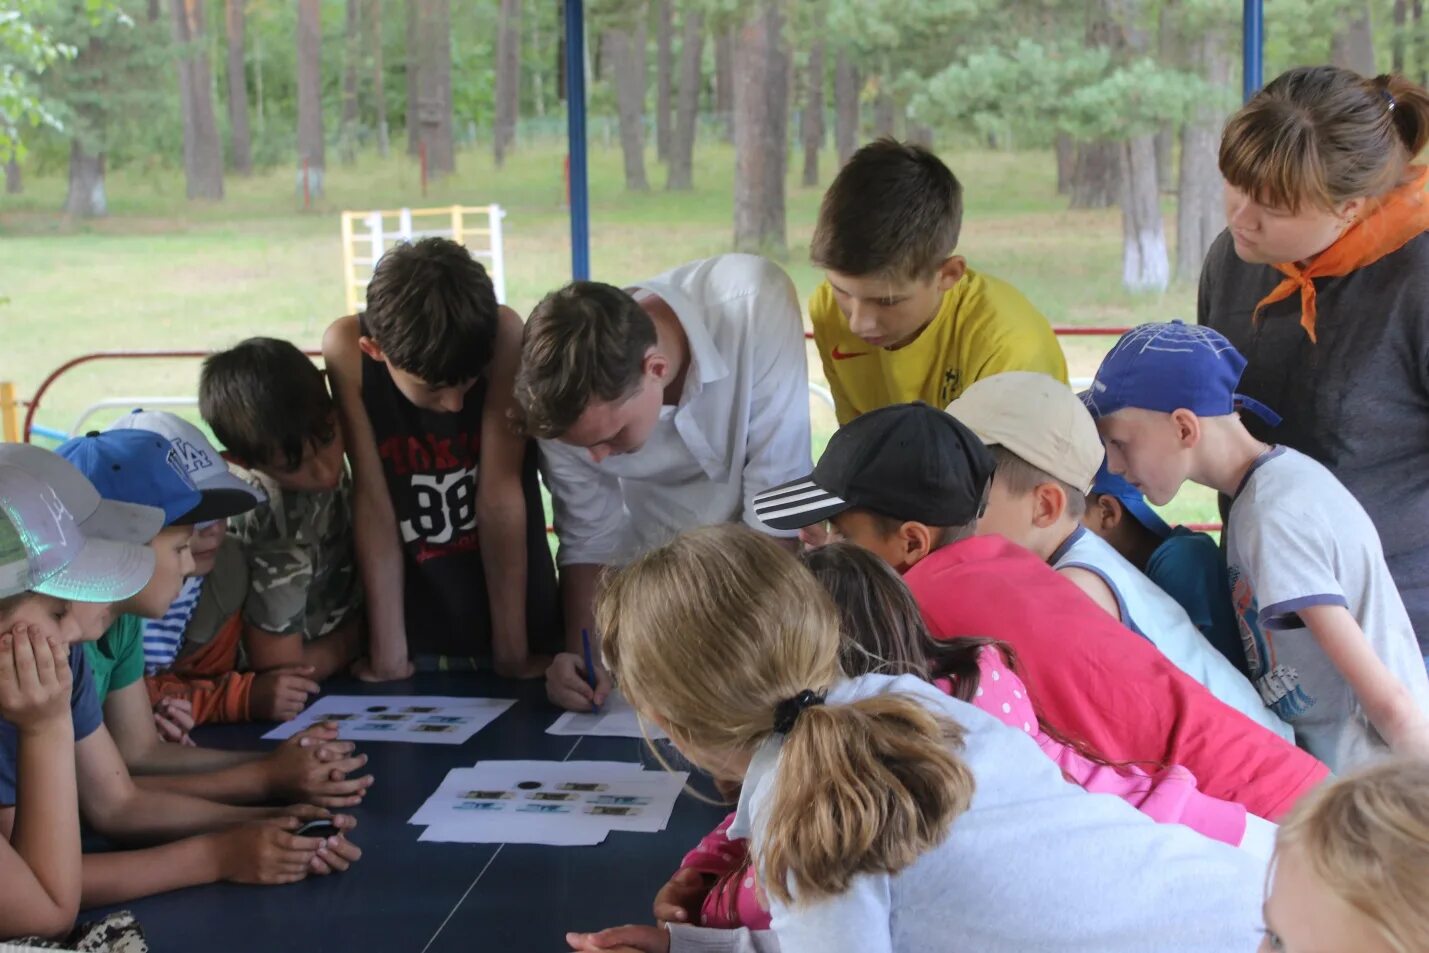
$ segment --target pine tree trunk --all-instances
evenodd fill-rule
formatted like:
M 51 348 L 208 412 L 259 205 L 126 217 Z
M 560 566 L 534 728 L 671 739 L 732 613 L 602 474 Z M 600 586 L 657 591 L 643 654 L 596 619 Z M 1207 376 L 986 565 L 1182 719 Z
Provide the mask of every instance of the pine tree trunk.
M 725 142 L 734 142 L 734 70 L 735 27 L 717 30 L 715 40 L 715 113 L 723 128 Z
M 177 65 L 183 118 L 186 194 L 189 199 L 220 200 L 223 196 L 223 152 L 215 115 L 212 90 L 213 82 L 205 34 L 205 3 L 201 0 L 173 0 L 174 34 L 180 53 Z
M 419 104 L 421 85 L 421 51 L 420 47 L 421 5 L 422 0 L 406 0 L 405 59 L 406 104 L 405 123 L 408 139 L 408 154 L 414 157 L 419 155 L 421 138 L 419 112 Z
M 451 32 L 450 0 L 421 0 L 419 38 L 422 62 L 418 109 L 420 143 L 425 149 L 428 174 L 431 179 L 439 179 L 455 171 L 453 131 Z
M 303 168 L 307 170 L 307 191 L 313 197 L 322 196 L 325 161 L 325 146 L 322 111 L 321 86 L 321 0 L 299 0 L 297 33 L 298 151 L 298 191 L 302 193 L 304 186 L 302 178 Z
M 1418 83 L 1422 86 L 1429 84 L 1429 55 L 1426 55 L 1426 38 L 1423 22 L 1423 0 L 1411 0 L 1410 8 L 1411 36 L 1411 41 L 1410 45 Z
M 64 210 L 69 215 L 82 218 L 101 217 L 107 215 L 107 199 L 105 189 L 105 158 L 102 152 L 96 154 L 88 152 L 78 136 L 71 140 L 68 189 Z
M 1408 7 L 1407 0 L 1394 0 L 1392 11 L 1394 30 L 1392 45 L 1392 57 L 1391 72 L 1398 74 L 1405 74 L 1405 64 L 1406 36 L 1408 14 Z
M 1119 202 L 1122 194 L 1120 152 L 1118 144 L 1105 141 L 1077 144 L 1070 194 L 1070 207 L 1076 209 L 1096 209 L 1113 207 Z
M 23 194 L 23 179 L 21 167 L 16 159 L 12 157 L 6 163 L 5 168 L 6 194 L 13 195 Z
M 565 49 L 566 41 L 566 25 L 564 4 L 559 2 L 556 6 L 557 26 L 557 42 L 554 49 L 555 59 L 556 93 L 558 101 L 564 103 L 567 99 Z
M 894 97 L 888 87 L 888 77 L 886 72 L 877 78 L 878 91 L 875 100 L 874 108 L 875 118 L 875 136 L 885 138 L 896 138 L 896 103 Z
M 379 156 L 384 159 L 388 157 L 390 149 L 390 132 L 388 119 L 385 86 L 385 71 L 383 45 L 382 0 L 369 0 L 370 39 L 373 61 L 373 96 L 376 108 L 377 140 Z
M 1175 131 L 1173 124 L 1166 122 L 1159 125 L 1153 140 L 1157 175 L 1158 187 L 1161 192 L 1170 192 L 1175 184 L 1172 171 L 1174 155 Z
M 1177 253 L 1176 276 L 1178 282 L 1189 284 L 1198 280 L 1205 256 L 1212 242 L 1225 227 L 1224 207 L 1218 161 L 1219 141 L 1224 118 L 1216 108 L 1201 106 L 1182 128 L 1177 217 Z M 1193 65 L 1215 90 L 1228 89 L 1231 85 L 1231 56 L 1224 31 L 1208 28 L 1193 43 Z
M 672 99 L 673 65 L 673 0 L 655 0 L 657 21 L 657 88 L 655 121 L 658 161 L 667 162 L 670 154 L 673 114 Z
M 253 169 L 251 135 L 249 124 L 245 58 L 245 0 L 226 0 L 227 71 L 228 107 L 231 135 L 232 166 L 235 173 L 245 176 L 251 175 Z
M 632 191 L 649 191 L 644 161 L 644 118 L 646 75 L 645 51 L 646 40 L 643 16 L 636 16 L 633 22 L 623 22 L 611 27 L 605 34 L 605 46 L 614 81 L 617 102 L 620 137 L 624 163 L 626 189 Z
M 801 126 L 801 134 L 804 156 L 802 184 L 807 187 L 816 186 L 819 181 L 818 164 L 825 137 L 825 45 L 821 25 L 817 30 L 819 38 L 814 41 L 809 51 L 804 80 L 804 104 Z
M 740 29 L 733 59 L 736 168 L 734 206 L 734 246 L 737 250 L 762 252 L 778 257 L 787 253 L 786 232 L 785 178 L 788 146 L 788 122 L 787 51 L 783 44 L 783 12 L 780 0 L 762 0 Z
M 1057 195 L 1068 195 L 1072 193 L 1074 175 L 1077 159 L 1077 145 L 1070 135 L 1064 132 L 1058 132 L 1055 141 L 1055 153 L 1057 168 Z
M 666 189 L 673 192 L 693 189 L 693 154 L 698 122 L 700 91 L 702 79 L 701 66 L 704 41 L 703 14 L 695 2 L 687 2 L 682 13 L 682 40 L 680 58 L 680 74 L 675 125 L 672 138 Z
M 1124 247 L 1124 263 L 1123 284 L 1131 292 L 1164 291 L 1169 283 L 1169 261 L 1159 201 L 1154 136 L 1137 136 L 1121 145 L 1123 195 L 1122 208 Z
M 834 85 L 835 89 L 835 142 L 840 168 L 844 165 L 858 148 L 859 142 L 861 80 L 857 69 L 854 65 L 851 52 L 845 47 L 839 50 L 836 60 Z
M 497 39 L 496 108 L 493 136 L 493 155 L 498 168 L 502 165 L 514 146 L 519 112 L 520 77 L 521 0 L 501 0 Z
M 358 69 L 361 56 L 361 37 L 360 0 L 347 0 L 346 6 L 342 88 L 342 109 L 339 136 L 339 148 L 341 160 L 345 166 L 355 163 L 356 157 L 359 113 L 358 94 Z
M 1366 77 L 1371 77 L 1377 74 L 1373 42 L 1371 17 L 1368 3 L 1362 0 L 1343 14 L 1342 26 L 1333 35 L 1331 41 L 1331 62 L 1336 66 L 1355 71 Z

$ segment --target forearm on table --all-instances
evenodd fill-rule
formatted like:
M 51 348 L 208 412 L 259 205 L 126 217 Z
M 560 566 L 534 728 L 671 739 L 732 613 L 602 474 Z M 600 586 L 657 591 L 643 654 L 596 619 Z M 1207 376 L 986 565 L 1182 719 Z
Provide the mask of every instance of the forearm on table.
M 232 805 L 261 804 L 271 798 L 271 784 L 263 766 L 264 752 L 230 752 L 240 758 L 226 766 L 197 773 L 156 774 L 135 778 L 136 787 L 148 792 L 165 792 Z
M 219 879 L 219 864 L 215 844 L 210 837 L 198 836 L 142 850 L 120 851 L 84 855 L 82 867 L 83 879 L 82 906 L 86 908 L 126 902 L 180 888 L 214 882 Z
M 264 809 L 221 804 L 205 799 L 164 790 L 142 789 L 136 786 L 129 797 L 122 801 L 86 811 L 86 819 L 102 834 L 115 841 L 129 844 L 152 843 L 220 830 L 241 823 L 269 816 L 271 812 Z
M 76 886 L 80 878 L 80 836 L 72 723 L 66 718 L 52 730 L 20 735 L 17 763 L 17 804 L 10 838 L 12 847 L 25 862 L 55 909 L 39 919 L 72 920 L 79 902 Z

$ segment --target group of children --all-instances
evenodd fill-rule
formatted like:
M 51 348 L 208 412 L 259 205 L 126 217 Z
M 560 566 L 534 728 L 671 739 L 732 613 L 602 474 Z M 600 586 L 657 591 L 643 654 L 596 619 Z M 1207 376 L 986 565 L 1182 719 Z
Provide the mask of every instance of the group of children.
M 1136 327 L 1115 344 L 1086 394 L 1074 394 L 1051 326 L 1012 286 L 971 270 L 958 254 L 962 187 L 931 152 L 884 139 L 859 150 L 834 181 L 821 208 L 812 255 L 827 276 L 808 308 L 841 427 L 812 465 L 803 320 L 791 280 L 771 261 L 739 254 L 690 263 L 627 288 L 578 281 L 547 296 L 526 321 L 497 302 L 489 277 L 459 244 L 433 238 L 395 248 L 375 268 L 364 313 L 335 321 L 322 340 L 326 376 L 292 343 L 255 337 L 204 361 L 198 409 L 220 446 L 175 414 L 138 411 L 52 451 L 0 444 L 0 830 L 0 871 L 20 887 L 0 897 L 0 936 L 64 934 L 80 909 L 213 880 L 279 884 L 347 869 L 361 854 L 346 836 L 372 777 L 334 725 L 317 725 L 267 753 L 205 750 L 189 734 L 201 723 L 292 719 L 334 673 L 385 681 L 440 667 L 545 679 L 551 702 L 574 710 L 602 704 L 614 686 L 693 763 L 739 791 L 737 810 L 694 850 L 654 900 L 658 925 L 569 935 L 575 950 L 820 950 L 1043 949 L 1142 950 L 1157 935 L 1185 950 L 1308 949 L 1300 938 L 1338 929 L 1387 951 L 1425 948 L 1428 912 L 1409 878 L 1429 876 L 1429 676 L 1369 517 L 1322 465 L 1252 438 L 1237 413 L 1274 414 L 1235 392 L 1246 362 L 1217 332 L 1173 323 Z M 1154 512 L 1190 480 L 1229 499 L 1225 542 L 1164 523 Z M 159 845 L 80 855 L 80 819 L 115 844 Z M 551 491 L 560 552 L 550 558 L 540 478 Z M 599 663 L 580 651 L 596 635 Z

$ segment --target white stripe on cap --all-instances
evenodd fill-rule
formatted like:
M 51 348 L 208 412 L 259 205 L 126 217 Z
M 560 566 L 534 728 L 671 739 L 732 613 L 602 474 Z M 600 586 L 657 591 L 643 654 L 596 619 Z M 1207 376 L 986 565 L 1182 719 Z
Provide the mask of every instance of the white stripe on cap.
M 763 508 L 773 505 L 782 505 L 822 496 L 828 496 L 827 492 L 811 483 L 807 483 L 778 492 L 771 491 L 758 495 L 753 503 L 756 513 L 761 512 Z
M 846 501 L 832 494 L 823 493 L 818 499 L 798 505 L 781 507 L 777 509 L 760 510 L 756 504 L 756 514 L 762 521 L 771 523 L 775 520 L 785 519 L 813 511 L 847 507 Z

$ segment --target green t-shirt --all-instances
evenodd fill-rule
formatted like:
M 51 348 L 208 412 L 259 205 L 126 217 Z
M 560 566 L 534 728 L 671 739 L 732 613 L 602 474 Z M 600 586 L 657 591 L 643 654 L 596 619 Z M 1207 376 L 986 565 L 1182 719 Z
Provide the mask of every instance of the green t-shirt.
M 144 620 L 137 616 L 125 614 L 119 617 L 96 642 L 85 643 L 84 647 L 92 673 L 97 697 L 102 705 L 108 694 L 131 685 L 143 677 L 145 663 L 143 649 Z

